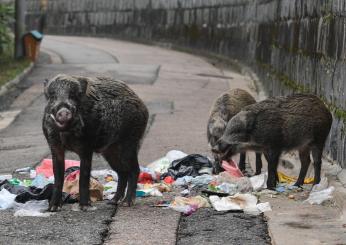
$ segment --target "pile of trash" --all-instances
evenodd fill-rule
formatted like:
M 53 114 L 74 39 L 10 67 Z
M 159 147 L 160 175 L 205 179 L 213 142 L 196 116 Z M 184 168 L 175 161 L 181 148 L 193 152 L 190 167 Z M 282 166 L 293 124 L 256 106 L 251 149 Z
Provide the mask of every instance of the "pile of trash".
M 169 152 L 164 156 L 145 167 L 141 165 L 136 194 L 137 198 L 144 198 L 149 196 L 160 197 L 159 201 L 153 206 L 171 208 L 188 216 L 200 208 L 213 208 L 218 211 L 240 211 L 255 215 L 272 210 L 269 202 L 260 203 L 259 198 L 263 195 L 269 195 L 273 198 L 277 195 L 285 195 L 290 199 L 296 199 L 295 193 L 300 193 L 303 189 L 291 185 L 297 180 L 280 172 L 278 176 L 280 182 L 275 191 L 266 190 L 267 172 L 259 175 L 250 177 L 244 176 L 234 161 L 222 161 L 222 167 L 226 170 L 218 175 L 212 175 L 212 160 L 199 154 L 188 155 L 183 152 L 174 150 Z M 54 179 L 52 159 L 45 159 L 34 169 L 29 167 L 15 170 L 15 175 L 21 177 L 15 178 L 11 175 L 0 175 L 0 210 L 13 209 L 15 216 L 35 216 L 46 217 L 52 214 L 44 212 L 48 206 L 48 200 L 52 197 Z M 92 202 L 112 199 L 116 192 L 118 177 L 114 170 L 92 170 L 90 182 L 90 198 Z M 79 199 L 79 187 L 80 161 L 65 160 L 65 176 L 63 190 L 63 203 L 76 203 Z M 314 186 L 308 197 L 303 201 L 312 204 L 320 204 L 332 198 L 334 187 L 328 187 L 327 178 L 323 177 L 319 185 Z M 163 201 L 163 193 L 173 191 L 177 195 L 169 201 Z M 307 178 L 304 183 L 308 184 L 313 182 L 313 178 Z

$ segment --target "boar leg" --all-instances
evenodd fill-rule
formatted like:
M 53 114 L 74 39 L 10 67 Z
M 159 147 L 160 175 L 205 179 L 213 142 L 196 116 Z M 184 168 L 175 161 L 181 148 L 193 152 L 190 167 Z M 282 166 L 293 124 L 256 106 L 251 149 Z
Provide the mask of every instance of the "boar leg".
M 120 200 L 124 197 L 125 189 L 126 191 L 128 177 L 128 173 L 124 168 L 120 160 L 120 152 L 121 152 L 118 145 L 113 144 L 105 151 L 102 154 L 105 159 L 109 164 L 113 170 L 117 172 L 118 178 L 117 190 L 115 195 L 110 203 L 110 204 L 114 204 L 117 205 Z
M 259 153 L 256 152 L 256 170 L 255 175 L 257 175 L 261 174 L 262 165 L 262 161 L 261 156 L 263 154 Z
M 112 200 L 112 204 L 113 202 L 116 206 L 118 203 L 118 202 L 122 200 L 124 196 L 127 185 L 128 179 L 128 172 L 121 172 L 119 171 L 117 172 L 118 176 L 118 181 L 117 190 L 115 195 Z
M 133 171 L 132 169 L 128 176 L 128 181 L 126 197 L 125 197 L 124 201 L 127 202 L 128 206 L 132 206 L 134 203 L 136 197 L 136 193 L 138 177 L 140 172 L 139 165 L 136 166 L 135 165 Z M 136 162 L 138 163 L 138 161 Z
M 56 147 L 52 146 L 51 148 L 53 164 L 54 180 L 54 187 L 52 196 L 50 201 L 48 211 L 55 212 L 59 210 L 60 207 L 61 209 L 62 203 L 62 191 L 64 180 L 65 161 L 64 163 L 65 157 L 64 150 L 59 147 Z
M 240 153 L 239 168 L 243 173 L 245 170 L 245 164 L 246 154 L 247 153 L 243 152 L 241 153 Z
M 92 156 L 93 152 L 91 151 L 85 151 L 87 152 L 83 152 L 80 156 L 81 161 L 80 168 L 80 179 L 79 183 L 80 199 L 80 206 L 81 210 L 86 210 L 87 208 L 90 204 L 90 190 L 89 192 L 90 176 L 91 170 Z
M 299 150 L 299 156 L 301 163 L 301 167 L 300 171 L 299 176 L 295 184 L 293 185 L 297 186 L 301 186 L 304 184 L 304 180 L 308 169 L 310 164 L 311 159 L 310 158 L 310 151 L 309 147 L 305 147 L 305 148 Z
M 132 206 L 134 203 L 136 195 L 137 184 L 139 172 L 140 172 L 138 160 L 138 151 L 139 147 L 136 143 L 135 145 L 136 140 L 135 139 L 129 141 L 124 144 L 123 145 L 123 150 L 121 155 L 120 156 L 120 161 L 122 165 L 123 166 L 127 166 L 127 170 L 126 168 L 128 178 L 127 179 L 127 188 L 126 195 L 124 201 L 129 205 L 127 206 Z
M 323 150 L 323 145 L 321 146 L 316 146 L 312 148 L 312 155 L 314 163 L 314 185 L 317 184 L 321 183 L 320 182 L 321 176 L 320 178 L 321 171 L 321 167 L 322 161 L 321 161 Z
M 275 189 L 276 187 L 276 183 L 278 179 L 277 174 L 277 170 L 279 159 L 281 152 L 280 150 L 274 151 L 273 150 L 265 153 L 265 156 L 268 162 L 268 173 L 267 188 L 270 189 Z

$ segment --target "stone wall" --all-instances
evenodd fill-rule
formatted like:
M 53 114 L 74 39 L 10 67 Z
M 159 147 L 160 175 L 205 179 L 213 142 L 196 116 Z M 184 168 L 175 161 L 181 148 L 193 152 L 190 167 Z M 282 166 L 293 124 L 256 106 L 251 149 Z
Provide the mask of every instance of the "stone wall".
M 158 41 L 172 43 L 177 46 L 186 47 L 200 51 L 207 51 L 237 59 L 253 68 L 260 78 L 268 95 L 289 94 L 295 92 L 313 92 L 325 101 L 334 115 L 333 127 L 326 146 L 326 153 L 344 167 L 346 167 L 346 146 L 345 137 L 346 105 L 345 84 L 346 66 L 345 62 L 346 52 L 345 46 L 346 38 L 346 1 L 342 0 L 94 0 L 49 0 L 47 19 L 47 32 L 53 34 L 110 36 L 141 41 Z M 28 8 L 27 23 L 32 26 L 37 24 L 39 9 L 37 0 L 27 0 Z

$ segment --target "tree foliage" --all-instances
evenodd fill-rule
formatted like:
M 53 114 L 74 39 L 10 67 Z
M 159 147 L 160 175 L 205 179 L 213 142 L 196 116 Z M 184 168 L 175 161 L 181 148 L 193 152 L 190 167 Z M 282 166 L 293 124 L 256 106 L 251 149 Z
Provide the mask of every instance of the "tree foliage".
M 9 24 L 13 21 L 14 11 L 13 5 L 12 4 L 0 3 L 0 57 L 4 55 L 7 51 L 12 49 L 12 39 L 9 28 Z

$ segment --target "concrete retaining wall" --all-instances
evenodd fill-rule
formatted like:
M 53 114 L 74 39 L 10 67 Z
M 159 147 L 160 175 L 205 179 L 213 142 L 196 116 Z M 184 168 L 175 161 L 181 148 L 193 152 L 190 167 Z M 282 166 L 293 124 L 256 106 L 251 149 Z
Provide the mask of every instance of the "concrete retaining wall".
M 346 101 L 344 78 L 346 74 L 346 66 L 345 62 L 346 52 L 346 1 L 342 0 L 96 0 L 49 0 L 47 19 L 47 32 L 53 34 L 111 36 L 137 40 L 169 42 L 179 46 L 200 50 L 208 51 L 239 60 L 250 66 L 256 71 L 269 95 L 289 94 L 293 92 L 311 92 L 318 95 L 326 102 L 333 113 L 335 118 L 331 135 L 327 143 L 326 153 L 344 167 L 346 167 L 346 145 L 345 141 Z M 39 11 L 38 0 L 27 0 L 29 10 L 27 20 L 29 25 L 37 25 Z

